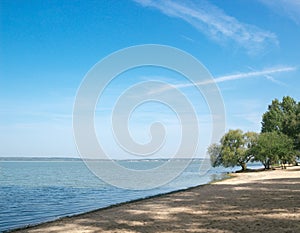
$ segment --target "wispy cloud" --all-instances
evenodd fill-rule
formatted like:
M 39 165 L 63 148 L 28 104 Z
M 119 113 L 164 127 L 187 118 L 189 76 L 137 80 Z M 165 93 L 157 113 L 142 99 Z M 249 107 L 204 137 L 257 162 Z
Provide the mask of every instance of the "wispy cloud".
M 289 86 L 287 84 L 273 78 L 272 76 L 268 75 L 264 75 L 266 78 L 272 82 L 282 86 Z
M 255 26 L 240 22 L 235 18 L 226 14 L 223 10 L 205 0 L 195 2 L 180 2 L 165 0 L 133 0 L 145 7 L 151 7 L 159 10 L 163 13 L 171 17 L 179 18 L 187 22 L 198 30 L 205 34 L 212 39 L 222 44 L 229 42 L 236 44 L 245 49 L 249 53 L 256 53 L 260 51 L 271 44 L 272 45 L 277 45 L 278 41 L 276 35 L 273 33 L 259 28 Z
M 194 86 L 198 86 L 205 85 L 213 83 L 218 83 L 236 80 L 258 77 L 264 77 L 274 82 L 278 83 L 279 81 L 275 80 L 271 75 L 272 75 L 285 72 L 289 72 L 297 70 L 297 67 L 288 66 L 286 67 L 276 67 L 265 69 L 259 71 L 255 71 L 240 73 L 232 74 L 228 75 L 220 76 L 214 79 L 205 80 L 194 84 L 193 83 L 183 84 L 172 85 L 172 87 L 166 87 L 162 89 L 158 90 L 155 90 L 155 93 L 157 93 L 169 90 L 171 88 L 185 88 Z M 153 93 L 152 91 L 150 94 Z M 280 84 L 282 84 L 281 81 Z
M 279 14 L 285 16 L 289 18 L 299 25 L 300 25 L 300 1 L 298 0 L 278 0 L 274 1 L 270 0 L 257 0 L 262 3 Z
M 273 74 L 285 72 L 288 72 L 296 70 L 296 67 L 280 67 L 278 68 L 271 68 L 258 71 L 254 71 L 242 73 L 240 73 L 218 77 L 214 79 L 214 82 L 218 83 L 222 82 L 235 80 L 240 79 L 250 78 L 254 77 L 263 76 L 265 77 L 270 75 Z

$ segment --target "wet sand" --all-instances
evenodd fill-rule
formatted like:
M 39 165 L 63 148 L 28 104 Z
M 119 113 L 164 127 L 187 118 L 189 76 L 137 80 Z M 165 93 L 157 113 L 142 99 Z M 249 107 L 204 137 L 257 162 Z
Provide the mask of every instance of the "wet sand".
M 239 173 L 233 175 L 233 178 L 179 192 L 164 195 L 91 212 L 77 216 L 64 218 L 56 221 L 21 230 L 14 232 L 28 232 L 32 233 L 43 232 L 47 233 L 64 232 L 83 232 L 87 233 L 106 232 L 128 232 L 132 233 L 139 232 L 147 233 L 168 232 L 224 232 L 228 233 L 247 232 L 279 232 L 300 233 L 300 167 L 289 167 L 285 170 L 276 170 L 259 172 Z

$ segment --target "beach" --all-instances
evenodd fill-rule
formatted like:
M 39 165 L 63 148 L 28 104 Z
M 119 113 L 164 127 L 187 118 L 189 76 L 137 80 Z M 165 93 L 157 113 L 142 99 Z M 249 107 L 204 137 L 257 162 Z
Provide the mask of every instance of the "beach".
M 255 172 L 239 173 L 232 174 L 232 178 L 201 186 L 181 191 L 119 205 L 71 217 L 64 218 L 51 222 L 15 231 L 13 232 L 28 232 L 32 233 L 41 232 L 83 232 L 87 233 L 104 232 L 206 232 L 224 232 L 228 233 L 235 232 L 300 232 L 300 167 L 295 166 L 277 170 Z

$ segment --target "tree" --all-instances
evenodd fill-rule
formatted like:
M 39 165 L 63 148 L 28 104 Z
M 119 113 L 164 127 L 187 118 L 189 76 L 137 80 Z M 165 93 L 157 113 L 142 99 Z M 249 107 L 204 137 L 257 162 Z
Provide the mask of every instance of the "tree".
M 282 131 L 283 113 L 281 109 L 281 104 L 278 99 L 274 99 L 276 100 L 273 100 L 271 105 L 268 106 L 268 111 L 263 114 L 262 119 L 262 130 L 261 128 L 262 133 L 267 132 L 274 132 L 272 131 L 280 132 Z
M 295 154 L 293 146 L 293 140 L 286 135 L 274 131 L 270 132 L 261 133 L 258 137 L 257 141 L 250 150 L 254 157 L 254 161 L 259 161 L 263 163 L 265 169 L 270 169 L 271 165 L 280 162 L 284 167 L 286 163 L 291 163 L 295 161 Z
M 268 111 L 263 114 L 262 121 L 262 133 L 269 132 L 277 132 L 282 133 L 288 136 L 293 140 L 293 144 L 295 149 L 300 150 L 300 102 L 297 103 L 293 98 L 287 96 L 282 98 L 282 102 L 276 99 L 272 101 L 272 104 L 268 106 Z
M 221 145 L 217 144 L 218 143 L 214 143 L 212 144 L 208 147 L 207 151 L 210 156 L 211 165 L 214 167 L 219 166 L 222 164 L 221 156 L 220 155 L 221 149 Z
M 245 146 L 247 149 L 251 149 L 257 142 L 259 135 L 258 133 L 254 132 L 246 132 L 244 135 L 244 140 L 245 140 L 244 142 Z
M 242 171 L 246 169 L 246 162 L 244 158 L 245 156 L 245 152 L 244 141 L 243 132 L 240 130 L 229 130 L 229 132 L 225 134 L 221 140 L 222 147 L 221 150 L 222 164 L 226 167 L 232 166 L 239 165 L 242 167 Z
M 245 152 L 246 161 L 248 162 L 252 160 L 254 156 L 252 149 L 257 143 L 259 136 L 259 134 L 255 132 L 247 132 L 244 134 L 245 146 L 248 149 Z
M 257 134 L 253 132 L 248 132 L 244 134 L 241 130 L 229 130 L 222 138 L 219 144 L 212 144 L 208 149 L 208 154 L 210 155 L 212 166 L 217 166 L 222 165 L 226 167 L 234 166 L 238 165 L 241 166 L 242 170 L 246 170 L 246 165 L 250 160 L 253 156 L 249 151 L 249 150 L 255 142 L 256 138 L 257 138 Z

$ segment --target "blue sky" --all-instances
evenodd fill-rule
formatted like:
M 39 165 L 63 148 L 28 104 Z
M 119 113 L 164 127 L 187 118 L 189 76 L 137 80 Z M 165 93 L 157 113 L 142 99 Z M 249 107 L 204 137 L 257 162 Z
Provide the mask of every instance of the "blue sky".
M 299 102 L 300 66 L 300 2 L 291 0 L 278 0 L 186 1 L 84 1 L 0 0 L 0 156 L 78 156 L 73 136 L 72 123 L 72 115 L 74 100 L 82 79 L 91 67 L 110 53 L 131 46 L 145 44 L 161 44 L 178 48 L 189 53 L 199 60 L 212 74 L 222 94 L 226 112 L 226 128 L 237 128 L 259 132 L 261 116 L 273 99 L 289 95 Z M 108 119 L 104 109 L 110 110 L 120 93 L 130 85 L 140 81 L 154 78 L 180 86 L 183 81 L 175 74 L 154 68 L 141 70 L 127 74 L 124 78 L 118 78 L 107 88 L 104 103 L 99 103 L 96 112 L 96 126 L 99 139 L 112 153 L 120 155 L 122 151 L 110 139 L 110 127 L 106 125 Z M 136 112 L 130 121 L 135 140 L 142 142 L 149 140 L 145 132 L 152 120 L 160 117 L 159 112 L 167 125 L 176 120 L 170 111 L 162 106 L 150 105 Z M 201 96 L 188 86 L 182 89 L 196 107 L 204 140 L 200 141 L 199 155 L 205 153 L 210 131 L 209 110 Z M 171 153 L 179 139 L 171 137 L 159 156 Z

